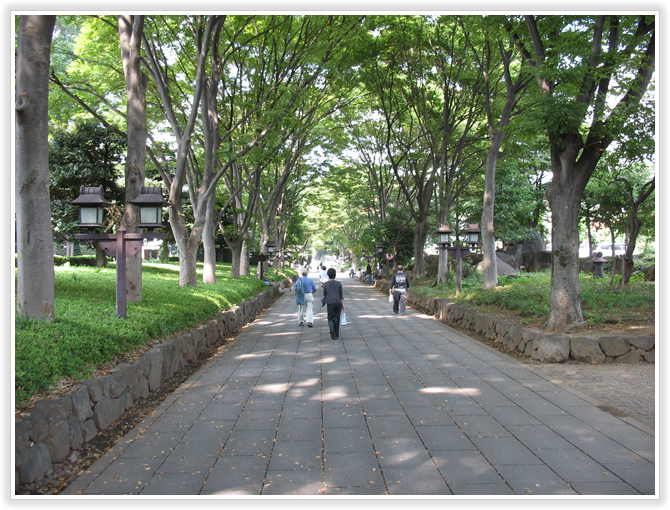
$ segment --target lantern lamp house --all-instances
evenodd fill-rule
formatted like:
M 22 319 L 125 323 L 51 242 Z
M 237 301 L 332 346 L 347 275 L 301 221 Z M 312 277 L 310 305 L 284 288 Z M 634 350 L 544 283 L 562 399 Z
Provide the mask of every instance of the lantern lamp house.
M 104 209 L 112 205 L 103 197 L 103 187 L 89 187 L 81 186 L 79 197 L 70 203 L 80 207 L 80 221 L 78 226 L 88 230 L 87 234 L 74 234 L 75 239 L 97 241 L 101 249 L 109 256 L 117 259 L 116 268 L 116 316 L 125 319 L 127 318 L 126 275 L 126 258 L 133 256 L 141 249 L 145 239 L 166 239 L 168 234 L 157 234 L 153 232 L 155 228 L 162 228 L 162 207 L 167 203 L 162 199 L 162 187 L 142 187 L 139 197 L 129 202 L 140 208 L 140 220 L 136 226 L 140 228 L 147 228 L 148 233 L 128 233 L 124 227 L 120 226 L 115 234 L 96 233 L 95 229 L 104 227 Z

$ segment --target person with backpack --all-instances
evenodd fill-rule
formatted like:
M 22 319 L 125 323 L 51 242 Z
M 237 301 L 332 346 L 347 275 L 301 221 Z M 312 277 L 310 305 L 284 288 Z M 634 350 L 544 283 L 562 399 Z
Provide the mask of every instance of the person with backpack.
M 327 306 L 327 316 L 331 339 L 337 340 L 339 338 L 340 318 L 345 309 L 344 303 L 342 283 L 335 280 L 336 272 L 335 268 L 328 268 L 327 273 L 329 280 L 323 286 L 323 296 L 321 302 L 322 306 Z
M 404 315 L 406 310 L 407 294 L 410 284 L 409 276 L 403 272 L 403 266 L 398 264 L 398 272 L 394 274 L 390 284 L 390 292 L 393 296 L 393 309 L 394 313 Z
M 308 277 L 308 268 L 306 267 L 301 268 L 302 277 L 298 279 L 294 285 L 296 303 L 298 306 L 298 316 L 299 326 L 303 326 L 306 320 L 308 327 L 313 327 L 313 295 L 316 291 L 316 286 L 311 278 Z

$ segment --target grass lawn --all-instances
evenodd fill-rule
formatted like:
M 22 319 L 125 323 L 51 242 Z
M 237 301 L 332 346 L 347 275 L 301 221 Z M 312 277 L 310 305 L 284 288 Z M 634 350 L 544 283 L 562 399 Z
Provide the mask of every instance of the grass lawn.
M 52 322 L 16 318 L 14 348 L 15 372 L 15 406 L 21 406 L 36 393 L 49 390 L 58 381 L 64 378 L 80 380 L 90 377 L 95 368 L 130 350 L 140 347 L 153 340 L 165 338 L 173 334 L 190 329 L 218 313 L 254 297 L 268 287 L 265 283 L 254 277 L 230 278 L 230 264 L 217 264 L 217 282 L 214 286 L 200 283 L 198 287 L 179 287 L 178 264 L 145 263 L 143 267 L 142 302 L 127 302 L 127 320 L 117 318 L 115 300 L 116 274 L 114 262 L 106 268 L 74 267 L 56 267 L 55 298 L 56 321 Z M 270 280 L 279 280 L 296 273 L 287 268 L 281 275 L 267 274 Z
M 550 310 L 550 298 L 551 276 L 549 271 L 533 273 L 520 273 L 512 277 L 503 276 L 499 278 L 499 287 L 484 291 L 482 276 L 474 274 L 462 282 L 463 293 L 456 294 L 455 282 L 451 281 L 431 287 L 432 279 L 411 285 L 414 291 L 475 308 L 486 313 L 514 318 L 516 322 L 530 326 L 539 327 L 546 321 Z M 590 274 L 582 273 L 580 277 L 580 284 L 582 308 L 586 326 L 597 327 L 607 324 L 650 322 L 655 321 L 655 283 L 644 281 L 641 275 L 634 275 L 627 289 L 621 290 L 618 285 L 621 276 L 615 277 L 614 286 L 610 285 L 610 278 L 596 279 Z

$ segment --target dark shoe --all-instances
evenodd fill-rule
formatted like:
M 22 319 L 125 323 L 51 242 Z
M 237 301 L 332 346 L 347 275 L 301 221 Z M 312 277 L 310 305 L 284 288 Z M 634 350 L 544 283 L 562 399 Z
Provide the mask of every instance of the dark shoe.
M 311 327 L 309 328 L 313 327 L 313 324 L 312 323 L 307 323 L 308 327 Z
M 333 330 L 330 330 L 330 333 L 331 339 L 335 339 L 334 332 Z
M 299 326 L 304 326 L 304 324 L 305 323 L 301 322 L 300 321 Z

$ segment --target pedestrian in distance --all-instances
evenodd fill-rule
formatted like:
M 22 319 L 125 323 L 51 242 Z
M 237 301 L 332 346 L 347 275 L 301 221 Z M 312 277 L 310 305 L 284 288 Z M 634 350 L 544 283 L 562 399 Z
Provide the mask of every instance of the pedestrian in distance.
M 321 287 L 329 280 L 327 272 L 325 265 L 322 265 L 321 268 Z
M 313 327 L 313 306 L 314 294 L 316 291 L 316 286 L 313 280 L 307 276 L 309 271 L 307 267 L 303 267 L 301 270 L 302 277 L 295 281 L 294 287 L 296 303 L 298 306 L 298 318 L 299 326 L 303 326 L 306 320 L 308 327 Z
M 407 297 L 407 293 L 410 286 L 410 281 L 408 275 L 403 272 L 403 266 L 398 264 L 398 272 L 395 273 L 390 284 L 390 291 L 393 295 L 394 299 L 393 304 L 393 309 L 394 313 L 404 315 L 406 310 Z
M 341 282 L 335 280 L 336 272 L 334 268 L 328 268 L 327 273 L 329 280 L 323 286 L 323 297 L 321 301 L 322 305 L 327 306 L 327 316 L 331 339 L 337 340 L 339 338 L 340 318 L 345 309 L 343 294 L 343 290 Z

